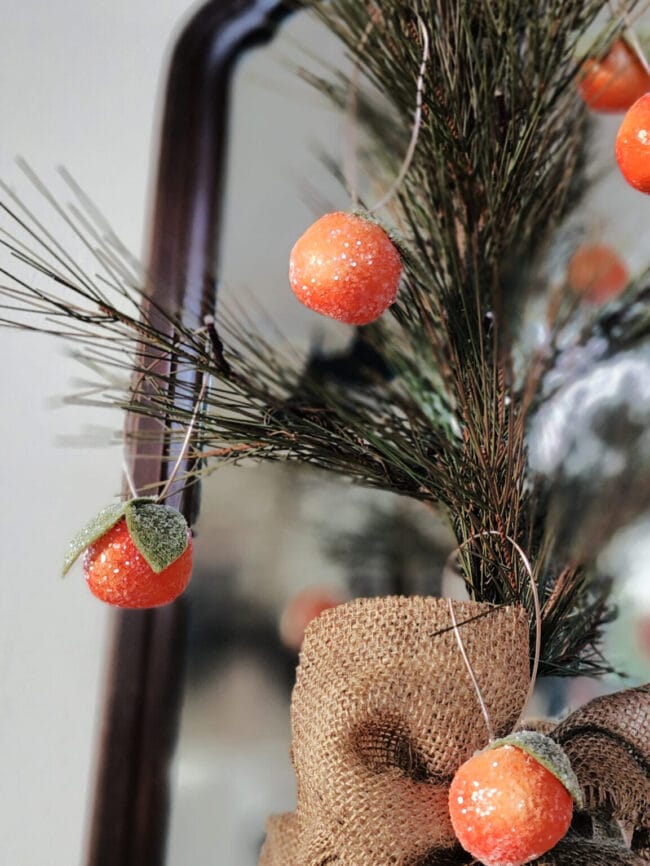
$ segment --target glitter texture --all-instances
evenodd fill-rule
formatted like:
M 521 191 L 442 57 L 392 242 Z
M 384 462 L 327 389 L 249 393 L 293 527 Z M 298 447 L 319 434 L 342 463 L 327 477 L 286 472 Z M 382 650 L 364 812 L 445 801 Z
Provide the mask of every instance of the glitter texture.
M 187 542 L 184 552 L 170 565 L 159 573 L 154 572 L 135 545 L 126 525 L 127 521 L 123 518 L 86 550 L 83 562 L 87 583 L 92 593 L 101 600 L 115 606 L 126 608 L 152 608 L 169 603 L 181 594 L 189 582 L 192 566 L 192 536 L 187 530 Z
M 646 93 L 632 105 L 624 118 L 616 138 L 616 159 L 622 174 L 628 183 L 636 189 L 646 194 L 650 194 L 650 93 Z
M 485 866 L 522 866 L 552 849 L 565 835 L 571 823 L 573 811 L 573 801 L 570 794 L 557 778 L 529 754 L 510 744 L 476 754 L 458 770 L 451 785 L 449 799 L 450 816 L 455 833 L 462 846 Z
M 380 226 L 361 217 L 337 211 L 322 217 L 307 230 L 294 246 L 290 259 L 289 279 L 293 292 L 304 305 L 321 314 L 349 324 L 362 325 L 373 321 L 383 314 L 396 298 L 403 265 L 399 253 L 387 234 Z
M 577 776 L 573 770 L 569 759 L 561 746 L 550 737 L 533 730 L 522 730 L 511 734 L 505 738 L 496 740 L 487 748 L 497 749 L 504 745 L 513 746 L 530 755 L 558 779 L 571 795 L 578 808 L 583 808 L 584 804 L 583 796 Z M 492 766 L 497 767 L 496 760 Z
M 110 505 L 95 515 L 71 541 L 68 545 L 64 559 L 62 574 L 66 575 L 72 565 L 84 550 L 103 535 L 123 517 L 127 507 L 128 502 L 119 502 Z
M 126 508 L 125 517 L 129 532 L 137 549 L 155 573 L 162 571 L 179 557 L 186 548 L 188 528 L 186 520 L 177 509 L 162 504 L 135 500 Z

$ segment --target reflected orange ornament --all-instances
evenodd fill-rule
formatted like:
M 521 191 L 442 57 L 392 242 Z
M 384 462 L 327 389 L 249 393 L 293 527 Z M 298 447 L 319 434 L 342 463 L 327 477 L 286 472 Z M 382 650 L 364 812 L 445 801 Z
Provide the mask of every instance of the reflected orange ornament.
M 575 293 L 586 301 L 596 305 L 605 303 L 619 295 L 627 287 L 629 280 L 629 274 L 625 264 L 615 250 L 604 244 L 594 244 L 579 247 L 569 261 L 567 279 L 568 283 Z
M 623 39 L 618 39 L 604 58 L 600 60 L 588 59 L 583 66 L 583 74 L 578 84 L 579 93 L 589 108 L 599 112 L 623 112 L 629 109 L 636 100 L 650 90 L 650 76 L 633 48 Z
M 301 648 L 306 627 L 314 619 L 324 611 L 337 606 L 345 601 L 344 597 L 342 592 L 331 587 L 321 586 L 311 586 L 300 591 L 293 596 L 283 611 L 279 628 L 282 641 L 288 648 L 297 651 Z

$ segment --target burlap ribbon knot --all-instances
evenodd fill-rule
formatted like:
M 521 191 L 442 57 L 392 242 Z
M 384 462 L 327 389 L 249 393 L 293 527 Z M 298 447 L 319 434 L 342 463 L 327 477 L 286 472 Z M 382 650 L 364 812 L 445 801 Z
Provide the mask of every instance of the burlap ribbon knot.
M 327 612 L 307 629 L 292 700 L 292 756 L 297 779 L 297 811 L 270 818 L 259 866 L 457 866 L 476 862 L 456 844 L 447 809 L 448 787 L 456 768 L 487 742 L 486 725 L 453 632 L 447 602 L 438 598 L 388 598 L 358 600 Z M 612 866 L 643 863 L 649 854 L 650 794 L 650 685 L 594 700 L 553 728 L 551 734 L 566 749 L 585 792 L 588 811 L 576 817 L 575 829 L 549 853 L 534 862 L 540 866 Z M 457 601 L 455 610 L 467 654 L 477 677 L 497 736 L 508 734 L 517 722 L 529 683 L 528 616 L 523 609 Z M 616 818 L 632 831 L 632 850 L 600 829 Z

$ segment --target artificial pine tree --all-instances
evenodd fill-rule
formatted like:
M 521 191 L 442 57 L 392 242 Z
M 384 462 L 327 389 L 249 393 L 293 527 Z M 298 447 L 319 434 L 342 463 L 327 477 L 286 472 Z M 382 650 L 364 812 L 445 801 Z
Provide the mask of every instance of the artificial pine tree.
M 608 583 L 596 571 L 596 556 L 615 530 L 648 507 L 648 470 L 641 432 L 633 422 L 608 434 L 616 447 L 626 444 L 635 466 L 605 474 L 607 502 L 592 479 L 577 479 L 560 460 L 542 460 L 544 425 L 557 400 L 569 400 L 582 379 L 646 347 L 650 326 L 647 269 L 604 306 L 594 304 L 594 277 L 587 276 L 582 299 L 556 276 L 558 239 L 588 180 L 590 121 L 580 80 L 622 37 L 635 64 L 640 61 L 627 30 L 639 4 L 632 1 L 612 10 L 606 0 L 416 0 L 412 2 L 335 0 L 310 5 L 349 48 L 355 73 L 309 76 L 363 131 L 363 162 L 371 191 L 391 191 L 371 213 L 353 188 L 355 215 L 334 214 L 292 270 L 293 289 L 305 303 L 358 327 L 347 361 L 296 360 L 256 332 L 243 311 L 224 311 L 192 328 L 173 310 L 153 306 L 113 239 L 99 254 L 108 275 L 99 281 L 69 265 L 41 226 L 12 205 L 4 208 L 34 243 L 4 241 L 38 280 L 16 272 L 1 290 L 15 322 L 76 341 L 83 361 L 104 379 L 102 401 L 164 424 L 190 470 L 174 481 L 189 485 L 224 463 L 257 460 L 300 462 L 422 503 L 446 519 L 458 545 L 456 561 L 470 600 L 454 606 L 438 599 L 384 599 L 352 602 L 325 614 L 308 631 L 294 699 L 294 757 L 299 784 L 297 813 L 272 822 L 262 861 L 269 864 L 478 864 L 460 845 L 449 823 L 447 794 L 454 771 L 478 748 L 518 726 L 532 677 L 600 674 L 610 669 L 599 648 L 603 627 L 612 616 Z M 650 691 L 644 686 L 596 703 L 557 726 L 540 725 L 572 760 L 579 787 L 571 832 L 549 850 L 481 855 L 486 866 L 641 863 L 648 855 Z M 359 288 L 358 273 L 345 277 L 343 259 L 358 246 L 371 253 L 351 265 L 365 271 L 361 300 L 342 306 L 336 282 Z M 321 296 L 315 304 L 310 265 L 329 256 L 332 237 L 342 244 L 336 266 L 313 277 Z M 631 162 L 641 191 L 648 143 L 639 138 Z M 135 370 L 127 391 L 113 372 Z M 154 487 L 133 492 L 139 497 L 161 493 Z M 575 428 L 582 423 L 575 397 Z

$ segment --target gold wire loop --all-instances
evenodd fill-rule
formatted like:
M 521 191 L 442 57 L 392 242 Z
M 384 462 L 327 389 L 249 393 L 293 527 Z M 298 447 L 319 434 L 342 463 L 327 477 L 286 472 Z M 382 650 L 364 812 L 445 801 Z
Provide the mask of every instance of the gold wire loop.
M 358 150 L 356 117 L 357 113 L 357 99 L 360 77 L 360 63 L 359 56 L 363 51 L 374 28 L 377 16 L 372 15 L 360 38 L 356 48 L 357 55 L 350 78 L 350 84 L 347 97 L 345 114 L 346 120 L 346 133 L 344 137 L 343 171 L 347 188 L 351 198 L 353 210 L 359 207 L 358 182 Z M 368 209 L 369 214 L 381 209 L 392 199 L 402 184 L 411 165 L 416 149 L 422 122 L 425 74 L 430 54 L 430 40 L 428 31 L 420 14 L 415 12 L 423 44 L 422 58 L 417 77 L 415 107 L 413 125 L 409 144 L 399 171 L 392 185 L 381 199 L 373 207 Z

